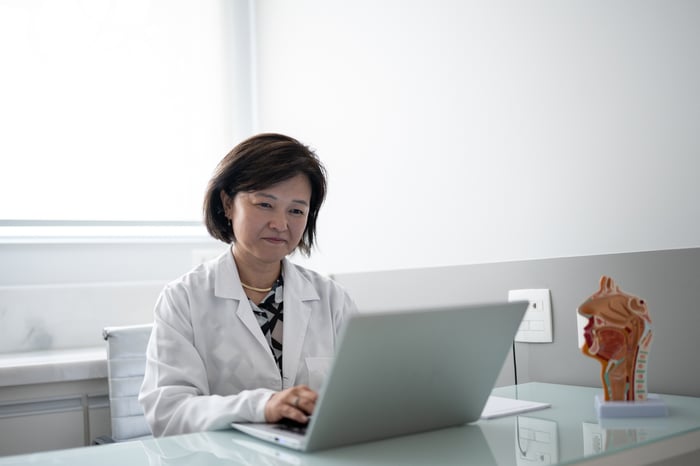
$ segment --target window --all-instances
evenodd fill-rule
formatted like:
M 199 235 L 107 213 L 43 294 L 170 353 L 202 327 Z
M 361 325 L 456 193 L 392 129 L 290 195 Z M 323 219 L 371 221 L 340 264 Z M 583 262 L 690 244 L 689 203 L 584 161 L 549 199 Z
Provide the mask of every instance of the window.
M 191 226 L 201 223 L 201 205 L 206 184 L 217 162 L 242 138 L 250 134 L 252 99 L 250 95 L 250 44 L 247 2 L 166 0 L 89 0 L 3 0 L 0 4 L 0 53 L 3 71 L 0 75 L 0 158 L 0 228 L 21 228 L 42 226 L 149 225 Z

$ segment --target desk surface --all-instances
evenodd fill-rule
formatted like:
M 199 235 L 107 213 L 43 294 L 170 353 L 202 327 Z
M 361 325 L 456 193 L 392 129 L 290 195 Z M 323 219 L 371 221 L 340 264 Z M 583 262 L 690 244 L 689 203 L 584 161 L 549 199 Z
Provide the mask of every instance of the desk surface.
M 520 415 L 482 421 L 469 425 L 364 444 L 305 454 L 261 442 L 234 431 L 208 432 L 129 442 L 15 456 L 0 457 L 0 466 L 25 464 L 38 465 L 127 465 L 131 466 L 174 465 L 353 465 L 359 462 L 365 465 L 393 464 L 410 465 L 443 464 L 514 465 L 570 464 L 632 451 L 650 444 L 656 449 L 662 443 L 691 432 L 700 433 L 700 398 L 664 395 L 670 414 L 664 418 L 651 418 L 599 423 L 594 410 L 594 398 L 599 389 L 540 383 L 530 383 L 521 385 L 494 389 L 494 395 L 551 403 L 551 408 Z

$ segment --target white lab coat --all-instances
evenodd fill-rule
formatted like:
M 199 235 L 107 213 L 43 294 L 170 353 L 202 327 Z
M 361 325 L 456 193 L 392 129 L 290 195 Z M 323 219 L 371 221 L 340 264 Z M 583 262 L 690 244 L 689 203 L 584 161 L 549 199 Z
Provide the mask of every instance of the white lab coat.
M 343 288 L 331 279 L 284 260 L 283 379 L 242 287 L 231 252 L 227 251 L 219 257 L 200 266 L 165 287 L 155 306 L 154 327 L 148 344 L 146 370 L 139 399 L 154 436 L 227 428 L 232 421 L 264 422 L 264 406 L 274 392 L 300 384 L 306 384 L 318 390 L 330 366 L 341 326 L 358 308 Z

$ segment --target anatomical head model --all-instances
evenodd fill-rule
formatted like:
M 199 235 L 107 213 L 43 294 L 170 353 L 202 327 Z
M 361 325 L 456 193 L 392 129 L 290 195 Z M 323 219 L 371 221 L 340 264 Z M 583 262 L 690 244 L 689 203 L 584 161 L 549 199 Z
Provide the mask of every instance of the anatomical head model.
M 649 349 L 652 337 L 651 322 L 646 304 L 642 299 L 623 292 L 611 277 L 602 276 L 600 282 L 600 289 L 579 306 L 578 313 L 589 320 L 584 330 L 585 342 L 581 352 L 599 361 L 601 365 L 601 377 L 606 401 L 639 401 L 647 399 L 647 368 Z

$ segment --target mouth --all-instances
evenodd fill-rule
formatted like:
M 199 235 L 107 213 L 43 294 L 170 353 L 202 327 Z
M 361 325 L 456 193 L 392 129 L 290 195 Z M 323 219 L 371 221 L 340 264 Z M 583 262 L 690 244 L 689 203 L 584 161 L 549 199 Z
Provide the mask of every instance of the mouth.
M 283 238 L 271 237 L 264 237 L 263 240 L 269 243 L 277 245 L 286 243 L 286 240 L 282 239 Z

